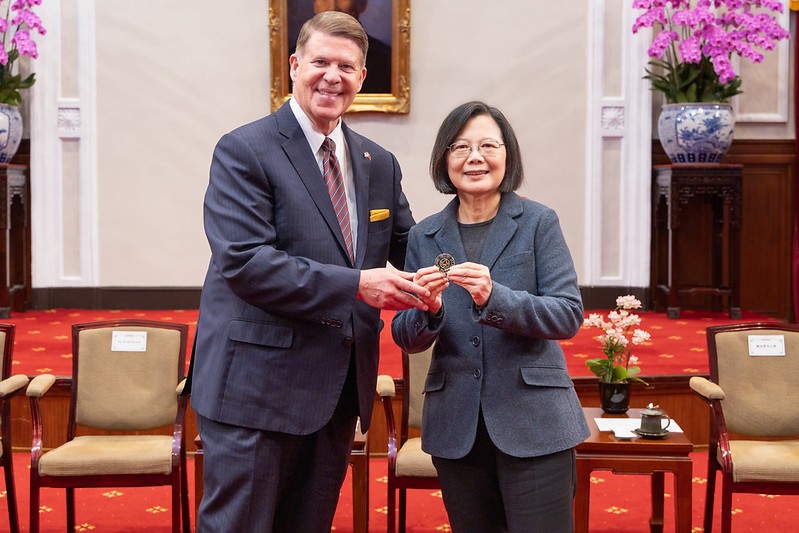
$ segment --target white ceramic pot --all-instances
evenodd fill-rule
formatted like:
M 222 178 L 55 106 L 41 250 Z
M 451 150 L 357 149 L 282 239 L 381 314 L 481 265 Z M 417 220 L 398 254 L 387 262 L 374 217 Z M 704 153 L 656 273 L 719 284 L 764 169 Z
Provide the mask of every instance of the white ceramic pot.
M 708 103 L 685 103 L 683 104 L 667 104 L 663 106 L 658 121 L 658 131 L 662 147 L 673 163 L 719 163 L 728 150 L 733 139 L 735 120 L 730 104 Z
M 23 122 L 18 107 L 5 104 L 0 104 L 0 163 L 9 163 L 13 158 L 17 152 L 22 138 L 23 128 Z

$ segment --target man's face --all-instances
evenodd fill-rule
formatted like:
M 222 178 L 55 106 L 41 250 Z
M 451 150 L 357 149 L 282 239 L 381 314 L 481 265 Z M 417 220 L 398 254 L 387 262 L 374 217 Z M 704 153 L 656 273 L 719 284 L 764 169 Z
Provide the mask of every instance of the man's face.
M 360 50 L 355 42 L 347 38 L 318 32 L 313 32 L 305 47 L 290 57 L 290 72 L 293 83 L 293 97 L 321 133 L 328 134 L 336 125 L 339 118 L 349 107 L 360 89 L 366 74 Z

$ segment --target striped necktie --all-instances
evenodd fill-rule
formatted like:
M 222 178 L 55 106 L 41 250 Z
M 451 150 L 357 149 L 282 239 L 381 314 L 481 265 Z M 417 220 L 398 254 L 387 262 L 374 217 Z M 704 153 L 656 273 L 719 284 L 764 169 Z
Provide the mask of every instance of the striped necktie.
M 334 209 L 336 216 L 340 226 L 350 260 L 354 265 L 354 253 L 352 239 L 352 234 L 344 185 L 339 163 L 335 154 L 335 144 L 333 140 L 326 137 L 322 145 L 324 151 L 323 162 L 323 168 L 324 178 Z

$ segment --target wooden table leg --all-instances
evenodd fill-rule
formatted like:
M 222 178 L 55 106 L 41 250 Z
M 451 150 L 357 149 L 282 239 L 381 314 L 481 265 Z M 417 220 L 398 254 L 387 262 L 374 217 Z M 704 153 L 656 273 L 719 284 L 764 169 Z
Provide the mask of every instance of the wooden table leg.
M 675 489 L 675 511 L 676 531 L 679 533 L 691 533 L 692 529 L 692 478 L 693 474 L 692 465 L 690 461 L 679 462 L 679 465 L 674 467 Z
M 352 470 L 352 491 L 353 513 L 353 529 L 354 533 L 367 533 L 368 529 L 368 458 L 364 455 L 351 458 Z
M 576 468 L 577 484 L 575 497 L 574 516 L 575 533 L 588 533 L 590 493 L 590 483 L 591 469 L 587 460 L 582 460 L 578 457 L 576 461 Z
M 203 452 L 202 443 L 199 435 L 197 435 L 194 440 L 196 446 L 196 450 L 194 458 L 195 482 L 195 529 L 197 526 L 198 509 L 203 495 Z
M 367 442 L 367 436 L 357 431 L 356 432 L 350 457 L 350 463 L 352 467 L 352 496 L 353 518 L 353 533 L 368 533 L 369 491 L 369 462 Z
M 650 531 L 653 533 L 662 533 L 664 524 L 664 472 L 660 471 L 654 471 L 651 475 L 651 500 L 652 514 L 650 518 Z

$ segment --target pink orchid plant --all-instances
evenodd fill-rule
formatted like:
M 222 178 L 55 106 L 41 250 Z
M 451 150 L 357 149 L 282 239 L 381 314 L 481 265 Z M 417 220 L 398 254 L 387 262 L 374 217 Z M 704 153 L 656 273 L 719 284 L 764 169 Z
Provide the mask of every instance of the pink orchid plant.
M 40 0 L 0 0 L 0 10 L 5 9 L 5 17 L 0 16 L 0 36 L 3 45 L 0 49 L 0 103 L 16 106 L 23 102 L 19 90 L 29 88 L 35 83 L 35 77 L 33 73 L 24 78 L 14 71 L 15 62 L 22 56 L 38 57 L 37 46 L 31 35 L 34 31 L 45 36 L 46 31 L 39 16 L 33 12 L 34 6 L 42 4 Z
M 596 337 L 600 344 L 605 357 L 593 359 L 586 361 L 588 368 L 604 382 L 626 382 L 631 379 L 645 384 L 643 380 L 634 376 L 640 372 L 638 365 L 638 357 L 632 354 L 632 346 L 642 344 L 652 338 L 648 332 L 633 327 L 641 324 L 641 318 L 629 310 L 641 308 L 641 302 L 632 295 L 627 295 L 616 298 L 616 308 L 608 314 L 606 321 L 601 314 L 591 313 L 584 323 L 584 327 L 591 327 L 601 329 L 603 333 Z
M 774 49 L 777 41 L 789 38 L 789 32 L 780 25 L 769 11 L 783 13 L 785 3 L 778 0 L 633 0 L 632 8 L 644 10 L 635 20 L 632 30 L 635 34 L 642 28 L 653 27 L 656 31 L 648 53 L 652 59 L 645 78 L 650 80 L 654 89 L 664 93 L 669 103 L 708 102 L 725 102 L 734 95 L 741 93 L 741 79 L 735 72 L 730 60 L 733 54 L 743 57 L 754 63 L 762 62 L 764 55 L 760 52 Z

